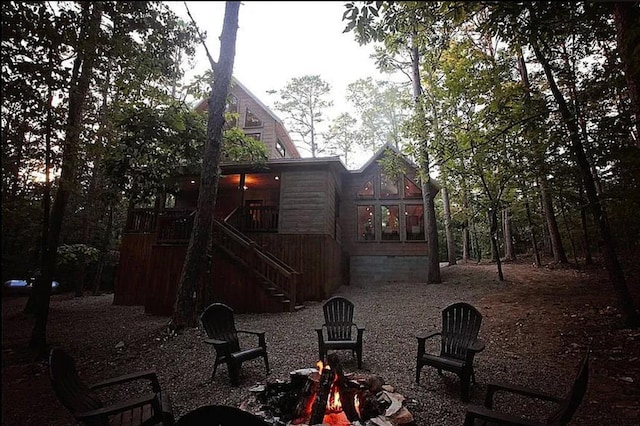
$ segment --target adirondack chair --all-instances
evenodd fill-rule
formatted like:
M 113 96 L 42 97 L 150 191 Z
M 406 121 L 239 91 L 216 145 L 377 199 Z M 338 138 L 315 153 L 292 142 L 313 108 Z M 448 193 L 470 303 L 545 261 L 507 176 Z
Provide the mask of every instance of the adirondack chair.
M 233 386 L 238 385 L 241 366 L 243 362 L 261 357 L 264 359 L 267 375 L 270 371 L 264 331 L 244 330 L 236 329 L 233 309 L 224 303 L 213 303 L 206 308 L 201 315 L 200 319 L 208 337 L 203 342 L 212 346 L 216 352 L 212 376 L 214 380 L 218 365 L 226 363 L 230 377 L 230 381 Z M 242 334 L 257 336 L 257 346 L 245 349 L 241 349 L 239 337 Z
M 49 367 L 50 379 L 54 392 L 59 400 L 72 414 L 80 424 L 89 425 L 174 425 L 174 419 L 170 401 L 167 394 L 161 390 L 156 373 L 152 370 L 143 371 L 109 379 L 89 386 L 83 382 L 78 374 L 74 359 L 61 348 L 52 348 L 49 355 Z M 142 380 L 149 381 L 152 393 L 133 397 L 127 394 L 127 399 L 106 406 L 100 399 L 98 390 Z
M 540 390 L 509 384 L 488 383 L 484 406 L 473 406 L 469 407 L 465 417 L 464 426 L 485 425 L 550 425 L 555 426 L 568 425 L 583 400 L 587 388 L 589 375 L 589 351 L 587 351 L 582 360 L 575 378 L 571 387 L 567 394 L 561 397 L 554 396 Z M 506 392 L 544 401 L 550 401 L 557 404 L 557 409 L 552 412 L 544 422 L 538 422 L 529 417 L 525 418 L 514 414 L 512 409 L 510 414 L 493 409 L 494 401 L 494 395 L 498 392 Z
M 423 366 L 435 367 L 441 375 L 443 370 L 455 373 L 460 377 L 461 385 L 461 401 L 468 401 L 471 384 L 475 384 L 474 356 L 485 348 L 485 343 L 478 337 L 482 316 L 476 308 L 467 303 L 459 302 L 446 307 L 442 312 L 442 331 L 428 334 L 417 335 L 418 345 L 416 375 L 416 383 L 419 384 L 421 370 Z M 440 336 L 440 351 L 439 355 L 430 354 L 426 352 L 426 340 Z
M 190 412 L 179 418 L 175 425 L 176 426 L 236 426 L 240 425 L 245 426 L 267 426 L 270 424 L 259 417 L 241 409 L 232 406 L 218 405 L 210 405 L 200 407 Z
M 340 296 L 334 296 L 326 301 L 323 306 L 324 320 L 324 324 L 316 329 L 318 340 L 320 360 L 324 362 L 328 351 L 331 350 L 350 350 L 357 355 L 357 365 L 360 370 L 362 366 L 363 336 L 365 328 L 357 325 L 353 322 L 354 308 L 354 304 L 349 300 Z

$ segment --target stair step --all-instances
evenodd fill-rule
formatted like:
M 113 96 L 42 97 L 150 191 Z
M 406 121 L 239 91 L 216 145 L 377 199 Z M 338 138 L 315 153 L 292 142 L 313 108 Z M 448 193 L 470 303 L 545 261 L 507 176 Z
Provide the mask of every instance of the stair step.
M 294 311 L 298 311 L 304 309 L 305 307 L 305 305 L 297 305 L 294 307 Z

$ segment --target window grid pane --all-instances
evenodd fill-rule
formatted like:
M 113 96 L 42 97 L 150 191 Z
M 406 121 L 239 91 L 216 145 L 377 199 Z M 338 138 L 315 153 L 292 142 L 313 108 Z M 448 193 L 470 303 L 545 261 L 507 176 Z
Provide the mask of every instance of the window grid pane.
M 405 237 L 407 241 L 413 240 L 416 241 L 425 240 L 424 229 L 424 217 L 423 206 L 418 204 L 414 205 L 405 205 L 405 218 L 406 220 Z
M 357 206 L 357 223 L 358 241 L 368 241 L 375 240 L 375 221 L 374 206 L 372 205 Z
M 399 230 L 400 226 L 399 219 L 399 206 L 395 205 L 381 205 L 381 218 L 382 240 L 393 240 L 395 241 L 400 240 L 400 235 Z

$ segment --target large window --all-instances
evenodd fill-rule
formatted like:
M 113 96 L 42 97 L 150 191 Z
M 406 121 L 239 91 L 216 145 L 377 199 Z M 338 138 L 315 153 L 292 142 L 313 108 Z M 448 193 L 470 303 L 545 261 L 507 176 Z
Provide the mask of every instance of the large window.
M 239 111 L 238 108 L 238 98 L 231 94 L 227 97 L 227 106 L 226 111 L 233 115 L 226 123 L 227 128 L 237 127 L 237 115 Z
M 357 240 L 371 242 L 396 242 L 425 241 L 424 224 L 424 210 L 421 202 L 422 194 L 421 190 L 410 178 L 403 176 L 396 179 L 382 173 L 366 179 L 355 194 L 357 209 Z

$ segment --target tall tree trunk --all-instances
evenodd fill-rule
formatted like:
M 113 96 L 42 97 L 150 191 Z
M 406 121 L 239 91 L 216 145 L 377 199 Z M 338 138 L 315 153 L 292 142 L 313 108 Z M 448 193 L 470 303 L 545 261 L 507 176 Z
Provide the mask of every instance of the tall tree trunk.
M 640 48 L 640 8 L 637 1 L 617 1 L 613 3 L 613 16 L 617 34 L 617 43 L 626 81 L 633 114 L 635 118 L 635 142 L 637 147 L 640 147 L 640 63 L 638 60 L 638 54 Z
M 627 326 L 637 328 L 640 324 L 640 314 L 628 289 L 623 271 L 615 251 L 613 239 L 609 227 L 607 214 L 600 201 L 590 167 L 580 135 L 579 127 L 564 98 L 557 85 L 549 62 L 542 52 L 538 44 L 538 40 L 532 35 L 530 42 L 537 59 L 543 68 L 550 88 L 568 131 L 571 142 L 571 148 L 581 173 L 584 186 L 594 219 L 598 226 L 602 243 L 602 248 L 605 264 L 611 283 L 615 289 L 619 304 L 622 310 L 624 321 Z M 534 16 L 531 6 L 528 11 Z
M 510 260 L 516 260 L 516 257 L 514 249 L 512 232 L 509 208 L 504 208 L 502 214 L 503 212 L 503 222 L 502 220 L 503 228 L 503 235 L 505 247 L 505 259 Z
M 439 261 L 439 248 L 434 199 L 438 191 L 433 182 L 430 176 L 430 169 L 428 147 L 428 142 L 423 139 L 420 149 L 420 158 L 419 166 L 422 172 L 421 184 L 421 188 L 423 195 L 423 199 L 425 219 L 425 233 L 427 240 L 428 253 L 427 278 L 427 283 L 440 283 L 441 279 Z M 418 46 L 414 37 L 412 40 L 412 81 L 413 91 L 416 113 L 424 116 L 423 101 L 423 95 L 420 77 L 419 58 Z
M 531 211 L 530 206 L 527 195 L 525 195 L 525 207 L 526 213 L 530 234 L 533 252 L 534 253 L 535 265 L 540 268 L 541 262 L 539 250 L 536 235 L 536 230 L 535 225 L 532 219 Z
M 492 253 L 495 253 L 495 260 L 498 271 L 499 280 L 504 282 L 504 277 L 499 253 L 498 242 L 498 229 L 497 210 L 498 210 L 496 206 L 492 206 L 490 213 L 489 211 L 490 227 L 490 236 L 492 251 Z
M 98 37 L 103 5 L 100 1 L 82 3 L 84 21 L 86 22 L 80 35 L 79 49 L 74 64 L 70 83 L 69 102 L 69 107 L 62 159 L 62 168 L 59 183 L 51 213 L 47 249 L 43 256 L 41 276 L 35 281 L 34 288 L 35 320 L 29 346 L 33 350 L 40 356 L 46 355 L 46 329 L 48 318 L 51 287 L 51 283 L 55 275 L 57 252 L 61 228 L 67 203 L 71 194 L 75 188 L 78 164 L 80 135 L 82 130 L 82 117 L 96 56 L 96 43 L 93 39 Z
M 444 208 L 444 220 L 446 237 L 448 258 L 448 262 L 449 266 L 456 264 L 456 258 L 455 241 L 451 224 L 451 214 L 449 197 L 447 187 L 442 187 L 441 192 Z
M 470 248 L 471 244 L 470 235 L 469 204 L 469 200 L 468 191 L 465 178 L 463 176 L 461 180 L 463 203 L 465 214 L 463 233 L 463 248 L 462 259 L 465 263 L 469 261 L 470 257 Z
M 565 251 L 563 247 L 561 237 L 556 219 L 552 200 L 547 187 L 546 177 L 542 176 L 539 179 L 540 195 L 541 193 L 542 204 L 550 239 L 552 251 L 555 263 L 560 263 L 564 264 L 568 262 Z
M 584 198 L 584 190 L 581 184 L 580 187 L 580 210 L 581 222 L 583 237 L 583 252 L 585 259 L 585 265 L 592 265 L 593 261 L 591 253 L 590 241 L 587 220 L 586 210 Z
M 221 156 L 225 107 L 232 76 L 235 54 L 235 48 L 238 25 L 238 15 L 240 2 L 226 2 L 225 12 L 218 63 L 214 67 L 214 79 L 208 105 L 207 140 L 206 140 L 197 208 L 190 239 L 177 291 L 176 300 L 170 326 L 173 330 L 178 331 L 187 327 L 197 326 L 197 309 L 208 302 L 197 297 L 205 294 L 204 287 L 212 284 L 204 279 L 205 269 L 209 264 L 208 257 L 211 250 L 212 227 L 220 174 L 219 164 Z

